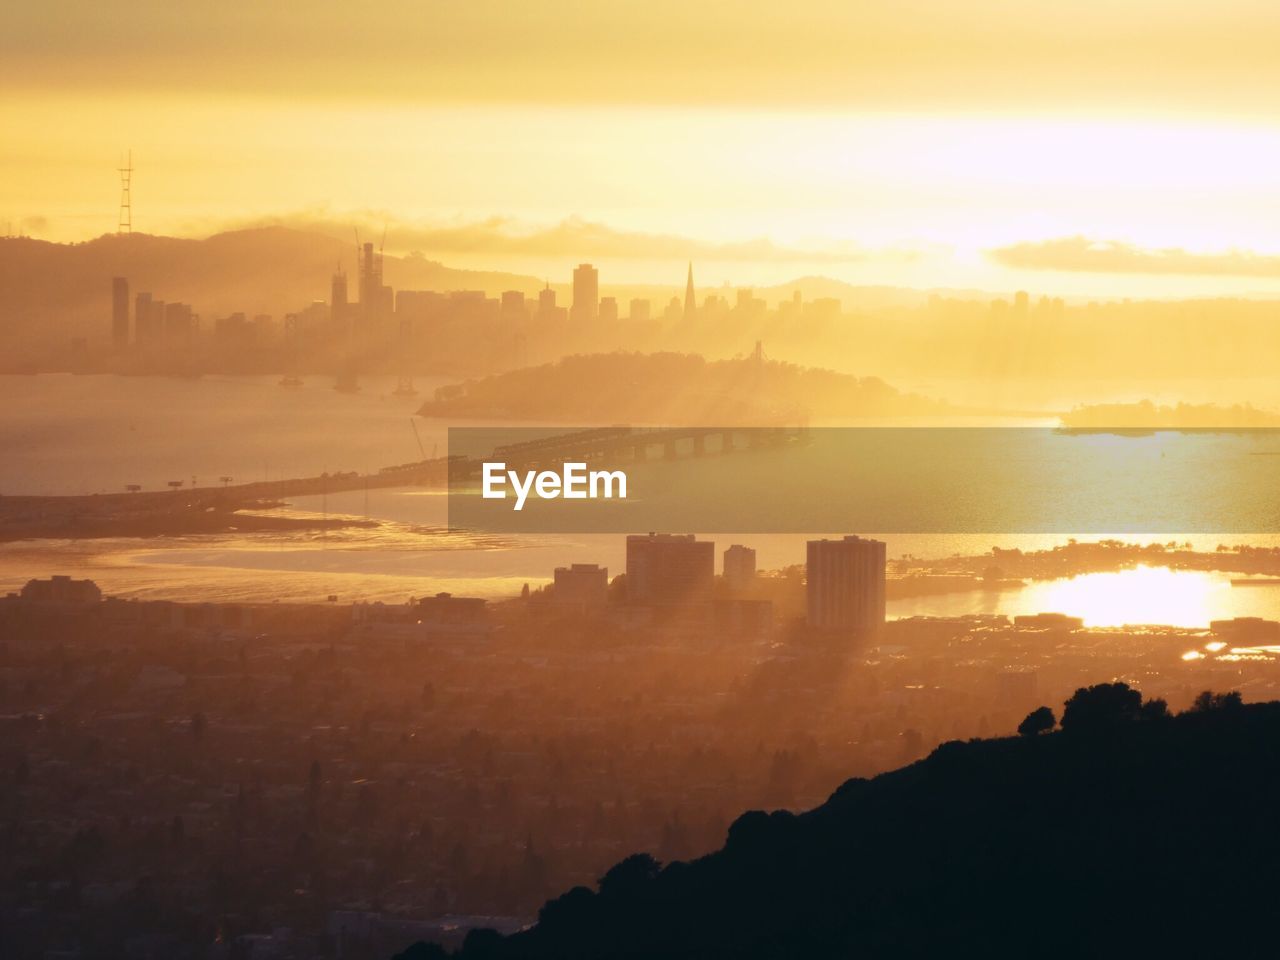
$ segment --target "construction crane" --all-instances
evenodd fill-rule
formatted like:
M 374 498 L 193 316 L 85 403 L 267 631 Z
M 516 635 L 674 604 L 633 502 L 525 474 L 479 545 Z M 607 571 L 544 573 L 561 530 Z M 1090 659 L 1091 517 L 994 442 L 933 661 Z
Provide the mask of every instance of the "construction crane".
M 423 445 L 414 418 L 410 417 L 409 420 L 423 461 L 427 459 Z

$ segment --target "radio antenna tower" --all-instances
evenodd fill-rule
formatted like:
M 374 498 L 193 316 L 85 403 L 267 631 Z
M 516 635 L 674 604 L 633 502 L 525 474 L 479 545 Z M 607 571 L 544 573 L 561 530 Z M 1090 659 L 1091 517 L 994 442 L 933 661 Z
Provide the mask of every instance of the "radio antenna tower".
M 122 167 L 118 168 L 121 180 L 121 193 L 117 233 L 127 235 L 131 234 L 131 176 L 133 171 L 131 153 L 131 149 Z

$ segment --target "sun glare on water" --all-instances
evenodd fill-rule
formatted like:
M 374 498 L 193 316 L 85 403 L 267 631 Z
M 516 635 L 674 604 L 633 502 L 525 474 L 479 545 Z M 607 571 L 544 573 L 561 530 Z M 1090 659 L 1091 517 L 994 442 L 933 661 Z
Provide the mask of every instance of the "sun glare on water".
M 1087 627 L 1110 627 L 1131 624 L 1158 624 L 1201 629 L 1220 616 L 1228 616 L 1231 589 L 1230 582 L 1206 573 L 1140 566 L 1133 569 L 1116 572 L 1086 574 L 1071 578 L 1035 584 L 1029 587 L 1021 598 L 1022 605 L 1037 610 L 1060 612 L 1083 618 Z

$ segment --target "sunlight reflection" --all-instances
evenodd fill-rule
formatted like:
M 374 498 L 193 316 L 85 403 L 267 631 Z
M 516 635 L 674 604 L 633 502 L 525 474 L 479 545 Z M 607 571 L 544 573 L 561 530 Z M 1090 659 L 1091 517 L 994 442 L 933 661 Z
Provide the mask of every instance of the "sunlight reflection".
M 1066 579 L 1033 584 L 1024 592 L 1023 605 L 1040 610 L 1058 611 L 1082 618 L 1087 627 L 1106 627 L 1130 624 L 1162 624 L 1184 627 L 1205 627 L 1225 609 L 1230 595 L 1230 583 L 1206 573 L 1141 566 L 1117 572 L 1086 574 Z

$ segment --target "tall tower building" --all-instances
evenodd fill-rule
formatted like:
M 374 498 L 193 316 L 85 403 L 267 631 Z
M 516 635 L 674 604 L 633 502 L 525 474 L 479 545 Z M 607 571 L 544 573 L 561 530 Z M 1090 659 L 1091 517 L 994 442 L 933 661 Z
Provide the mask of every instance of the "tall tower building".
M 723 573 L 726 583 L 736 592 L 744 590 L 751 586 L 755 579 L 757 570 L 756 550 L 736 543 L 723 552 Z
M 128 345 L 130 332 L 129 287 L 128 279 L 124 277 L 113 277 L 112 282 L 112 323 L 111 327 L 112 341 L 115 348 L 122 349 Z
M 1019 318 L 1024 319 L 1028 316 L 1030 309 L 1029 292 L 1020 290 L 1015 293 L 1013 311 Z
M 178 343 L 189 342 L 195 333 L 196 319 L 190 305 L 178 302 L 166 303 L 164 310 L 164 336 L 167 341 Z
M 598 315 L 599 303 L 599 285 L 597 268 L 585 263 L 580 265 L 573 271 L 573 301 L 571 309 L 571 316 L 574 321 L 580 323 L 589 323 L 595 321 Z
M 608 597 L 608 569 L 594 564 L 573 564 L 569 567 L 559 567 L 554 569 L 553 603 L 559 606 L 572 606 L 584 611 L 588 608 L 604 606 Z
M 539 317 L 545 320 L 553 317 L 556 307 L 556 292 L 550 288 L 549 281 L 538 295 L 538 313 Z
M 117 234 L 127 235 L 131 234 L 131 181 L 133 170 L 130 150 L 124 164 L 118 170 L 121 180 L 121 190 Z
M 165 322 L 167 306 L 166 301 L 153 299 L 150 304 L 148 312 L 148 339 L 158 342 L 165 339 Z
M 331 320 L 337 322 L 346 320 L 348 315 L 348 289 L 346 273 L 340 268 L 332 275 L 331 282 L 330 311 Z
M 685 297 L 683 307 L 683 320 L 687 322 L 695 319 L 697 312 L 696 298 L 691 261 L 689 261 Z
M 884 542 L 847 535 L 843 539 L 809 541 L 807 545 L 807 622 L 812 628 L 853 634 L 863 638 L 875 635 L 885 623 L 886 546 Z
M 714 581 L 714 542 L 698 540 L 692 535 L 650 534 L 628 536 L 626 543 L 626 581 L 628 599 L 637 603 L 663 605 L 693 603 L 711 600 Z
M 150 292 L 140 292 L 135 296 L 134 307 L 134 341 L 137 345 L 151 338 L 153 332 L 151 324 L 152 296 Z
M 375 251 L 373 243 L 365 242 L 360 252 L 358 283 L 360 317 L 365 323 L 389 318 L 393 311 L 393 291 L 383 283 L 383 255 L 380 249 Z
M 502 318 L 511 322 L 520 322 L 526 320 L 528 315 L 528 310 L 524 293 L 520 291 L 506 291 L 501 294 L 500 303 L 500 310 Z

